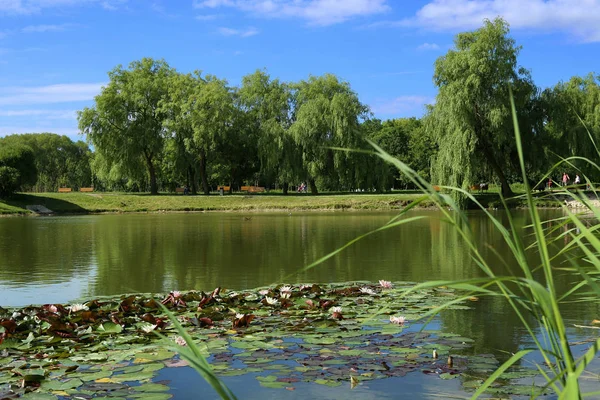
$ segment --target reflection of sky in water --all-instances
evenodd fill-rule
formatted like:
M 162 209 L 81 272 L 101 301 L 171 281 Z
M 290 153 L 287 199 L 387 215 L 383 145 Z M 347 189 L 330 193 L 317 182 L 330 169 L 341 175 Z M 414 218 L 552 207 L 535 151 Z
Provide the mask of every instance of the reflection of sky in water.
M 32 304 L 42 304 L 67 303 L 76 299 L 86 296 L 88 285 L 95 280 L 97 273 L 97 267 L 94 263 L 83 273 L 77 274 L 64 282 L 58 279 L 54 284 L 46 281 L 38 281 L 28 284 L 21 283 L 12 285 L 0 284 L 0 306 L 4 307 L 15 306 L 24 306 Z
M 262 400 L 273 399 L 359 399 L 363 400 L 376 399 L 431 399 L 452 398 L 457 395 L 465 397 L 470 395 L 460 389 L 460 379 L 442 380 L 438 376 L 426 375 L 418 371 L 412 372 L 401 378 L 390 378 L 366 381 L 362 381 L 355 389 L 350 390 L 350 377 L 343 381 L 340 387 L 330 387 L 313 383 L 296 382 L 290 385 L 294 390 L 263 388 L 255 377 L 261 375 L 270 375 L 269 370 L 261 374 L 254 373 L 232 377 L 224 377 L 223 381 L 239 399 L 258 399 Z M 192 368 L 168 368 L 160 371 L 154 381 L 168 380 L 174 399 L 208 399 L 217 398 L 212 388 L 202 380 Z

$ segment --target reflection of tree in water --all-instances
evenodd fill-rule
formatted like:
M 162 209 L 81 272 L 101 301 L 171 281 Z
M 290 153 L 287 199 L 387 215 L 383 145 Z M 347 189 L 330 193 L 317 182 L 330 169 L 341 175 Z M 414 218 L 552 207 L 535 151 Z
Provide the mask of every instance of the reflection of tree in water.
M 91 268 L 92 260 L 92 244 L 94 240 L 94 232 L 91 225 L 83 218 L 74 218 L 70 221 L 60 218 L 7 218 L 0 220 L 0 281 L 12 284 L 27 284 L 43 282 L 65 282 L 71 280 L 74 276 L 85 273 Z
M 503 352 L 514 352 L 523 344 L 523 340 L 529 340 L 528 334 L 516 314 L 503 297 L 482 297 L 480 301 L 468 304 L 474 309 L 466 311 L 455 310 L 443 312 L 441 318 L 443 329 L 475 340 L 473 353 L 494 353 L 504 360 L 511 355 Z M 487 217 L 477 214 L 469 216 L 470 227 L 479 244 L 479 250 L 497 276 L 513 275 L 524 276 L 511 254 L 509 248 Z M 569 327 L 574 323 L 589 324 L 600 311 L 600 305 L 597 301 L 573 302 L 561 303 L 561 311 Z M 440 228 L 439 238 L 447 242 L 448 246 L 440 246 L 439 258 L 455 262 L 474 263 L 470 260 L 463 260 L 467 253 L 452 250 L 461 247 L 461 240 L 452 231 L 444 234 L 444 228 Z M 566 257 L 555 257 L 552 262 L 556 272 L 555 286 L 559 295 L 573 288 L 581 280 L 576 275 L 558 268 L 567 266 Z M 529 225 L 531 220 L 524 214 L 517 214 L 513 221 L 525 246 L 530 245 L 534 239 Z M 537 267 L 541 261 L 535 247 L 528 250 L 527 259 L 530 266 Z M 525 310 L 521 311 L 530 325 L 538 329 L 534 317 Z M 542 211 L 542 220 L 556 218 L 556 213 Z M 559 249 L 554 245 L 563 243 L 562 239 L 550 246 L 550 255 L 555 255 Z M 581 255 L 575 252 L 570 254 L 575 262 L 581 261 Z M 505 227 L 509 225 L 504 214 L 499 217 Z M 481 271 L 463 277 L 486 276 Z M 534 277 L 542 281 L 542 274 L 539 270 L 534 273 Z M 551 234 L 555 236 L 565 232 L 560 229 Z M 545 228 L 552 228 L 552 224 L 545 224 Z M 460 272 L 460 268 L 455 271 L 453 267 L 449 267 L 454 272 Z M 464 268 L 463 273 L 470 269 Z

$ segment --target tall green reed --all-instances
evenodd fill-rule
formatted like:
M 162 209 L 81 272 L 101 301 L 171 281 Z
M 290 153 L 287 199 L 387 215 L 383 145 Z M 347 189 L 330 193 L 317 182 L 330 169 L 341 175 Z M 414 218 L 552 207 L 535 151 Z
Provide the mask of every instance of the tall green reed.
M 450 305 L 476 294 L 482 296 L 500 296 L 511 306 L 535 345 L 535 349 L 524 349 L 514 354 L 497 369 L 474 393 L 472 398 L 479 397 L 508 369 L 534 350 L 540 354 L 545 363 L 535 365 L 546 381 L 546 387 L 532 395 L 532 398 L 550 388 L 560 399 L 579 399 L 585 396 L 600 396 L 600 392 L 582 394 L 580 379 L 587 366 L 594 358 L 600 347 L 600 338 L 593 341 L 583 356 L 576 359 L 569 344 L 569 335 L 560 304 L 582 295 L 600 297 L 600 287 L 596 277 L 600 272 L 600 239 L 597 232 L 600 225 L 587 226 L 581 213 L 575 213 L 563 205 L 565 217 L 556 220 L 558 227 L 568 227 L 563 234 L 573 239 L 557 255 L 551 255 L 550 248 L 556 236 L 547 231 L 536 207 L 536 199 L 532 194 L 525 171 L 522 142 L 513 99 L 511 94 L 511 104 L 516 143 L 525 193 L 519 197 L 527 206 L 531 223 L 528 228 L 533 237 L 533 244 L 526 245 L 523 240 L 523 232 L 515 223 L 506 199 L 499 197 L 506 214 L 507 226 L 484 206 L 471 193 L 460 188 L 442 186 L 442 192 L 438 191 L 406 164 L 388 154 L 374 143 L 370 154 L 375 154 L 394 166 L 422 191 L 423 195 L 405 208 L 385 225 L 359 237 L 301 269 L 298 273 L 314 268 L 366 236 L 423 218 L 423 216 L 407 216 L 408 211 L 425 202 L 436 205 L 446 222 L 452 225 L 463 239 L 474 261 L 484 273 L 486 277 L 453 281 L 440 280 L 421 283 L 405 291 L 404 295 L 426 288 L 445 285 L 464 290 L 466 294 L 462 297 L 430 311 L 424 317 L 431 319 Z M 491 264 L 480 251 L 480 244 L 471 232 L 465 212 L 459 208 L 449 193 L 458 192 L 465 196 L 488 217 L 507 245 L 518 267 L 518 271 L 513 275 L 498 275 Z M 180 324 L 171 316 L 176 328 L 188 344 L 188 348 L 177 347 L 180 353 L 225 400 L 235 398 L 229 389 L 215 376 L 203 355 Z M 600 221 L 600 208 L 583 193 L 564 190 L 552 193 L 554 197 L 561 196 L 579 202 L 589 217 Z M 570 263 L 567 270 L 576 277 L 577 282 L 572 289 L 564 293 L 558 293 L 556 286 L 555 270 L 565 271 L 565 266 L 556 265 L 559 256 L 566 257 Z M 561 160 L 553 169 L 565 164 L 574 167 L 573 161 L 578 160 L 600 170 L 599 166 L 589 160 L 577 157 Z M 584 254 L 583 258 L 570 255 L 576 250 Z M 386 311 L 383 306 L 378 314 Z M 536 255 L 532 261 L 531 252 Z

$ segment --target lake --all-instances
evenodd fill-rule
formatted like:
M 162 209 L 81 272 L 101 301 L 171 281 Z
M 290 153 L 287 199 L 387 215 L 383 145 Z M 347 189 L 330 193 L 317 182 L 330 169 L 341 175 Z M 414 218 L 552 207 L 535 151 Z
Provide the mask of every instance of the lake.
M 301 272 L 302 268 L 355 238 L 381 226 L 397 214 L 389 212 L 271 213 L 198 213 L 105 215 L 0 219 L 0 307 L 21 306 L 30 304 L 61 303 L 100 296 L 135 292 L 152 293 L 194 289 L 208 291 L 218 286 L 234 291 L 276 284 L 391 280 L 419 282 L 441 279 L 461 279 L 485 276 L 471 259 L 468 250 L 453 227 L 441 220 L 441 214 L 434 211 L 414 211 L 409 216 L 422 216 L 426 218 L 366 237 L 315 268 Z M 473 310 L 445 312 L 433 324 L 442 330 L 474 339 L 473 354 L 492 353 L 502 358 L 507 352 L 514 352 L 528 343 L 527 336 L 513 313 L 500 298 L 483 298 L 472 304 Z M 508 256 L 509 249 L 484 213 L 469 213 L 469 225 L 481 244 L 481 250 L 501 274 L 517 269 L 514 261 L 507 259 L 505 265 L 496 255 Z M 565 309 L 569 324 L 581 324 L 600 314 L 597 302 L 567 305 Z M 528 222 L 526 211 L 515 211 L 515 220 L 526 242 L 529 234 L 524 227 Z M 543 210 L 543 219 L 548 220 L 562 215 L 559 210 Z M 566 277 L 556 282 L 562 292 L 571 288 L 572 282 Z M 384 390 L 397 378 L 371 384 Z M 420 382 L 422 377 L 414 374 L 412 384 Z M 590 332 L 575 332 L 575 337 L 583 337 Z M 298 391 L 306 396 L 311 390 L 308 384 L 306 391 Z

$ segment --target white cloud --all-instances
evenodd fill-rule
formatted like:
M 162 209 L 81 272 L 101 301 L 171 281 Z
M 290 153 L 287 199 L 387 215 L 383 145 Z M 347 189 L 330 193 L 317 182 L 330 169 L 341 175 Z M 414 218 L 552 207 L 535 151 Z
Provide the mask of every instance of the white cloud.
M 325 26 L 343 22 L 352 18 L 383 13 L 391 9 L 387 4 L 388 0 L 194 0 L 194 8 L 207 8 L 230 7 L 259 16 L 274 18 L 298 18 L 306 20 L 311 24 Z
M 102 7 L 109 10 L 115 10 L 128 1 L 126 0 L 0 0 L 0 15 L 8 15 L 31 14 L 38 13 L 45 9 L 68 7 L 77 6 L 82 6 L 92 4 L 98 4 Z
M 61 84 L 33 87 L 0 87 L 0 106 L 24 105 L 41 104 L 49 104 L 92 100 L 99 93 L 103 83 L 85 83 L 81 84 L 77 83 L 75 84 Z
M 419 113 L 423 114 L 425 110 L 425 105 L 435 103 L 435 98 L 427 96 L 411 95 L 407 95 L 405 96 L 401 96 L 391 99 L 381 99 L 374 101 L 371 107 L 371 111 L 375 114 L 379 116 L 393 117 L 396 116 L 411 116 L 418 115 Z
M 440 48 L 441 47 L 437 44 L 433 43 L 423 43 L 416 48 L 419 50 L 439 50 Z
M 33 25 L 27 26 L 21 29 L 21 32 L 26 33 L 37 33 L 54 32 L 63 31 L 73 26 L 73 24 L 61 24 L 59 25 Z
M 249 28 L 245 30 L 241 30 L 224 27 L 219 27 L 218 31 L 221 35 L 228 36 L 233 36 L 248 37 L 253 36 L 259 33 L 258 29 L 253 28 Z
M 513 29 L 525 29 L 544 32 L 563 31 L 583 41 L 592 42 L 600 41 L 600 0 L 433 0 L 418 10 L 414 17 L 400 21 L 379 23 L 379 25 L 389 25 L 413 27 L 419 27 L 427 30 L 442 31 L 457 31 L 477 28 L 481 26 L 484 19 L 493 19 L 500 16 L 507 20 Z
M 200 21 L 207 21 L 216 19 L 220 16 L 217 14 L 208 14 L 204 15 L 198 15 L 194 18 Z
M 76 110 L 59 110 L 37 109 L 26 109 L 24 110 L 0 110 L 0 117 L 9 117 L 13 118 L 18 117 L 43 117 L 47 119 L 55 119 L 53 120 L 64 119 L 71 120 L 76 118 Z

